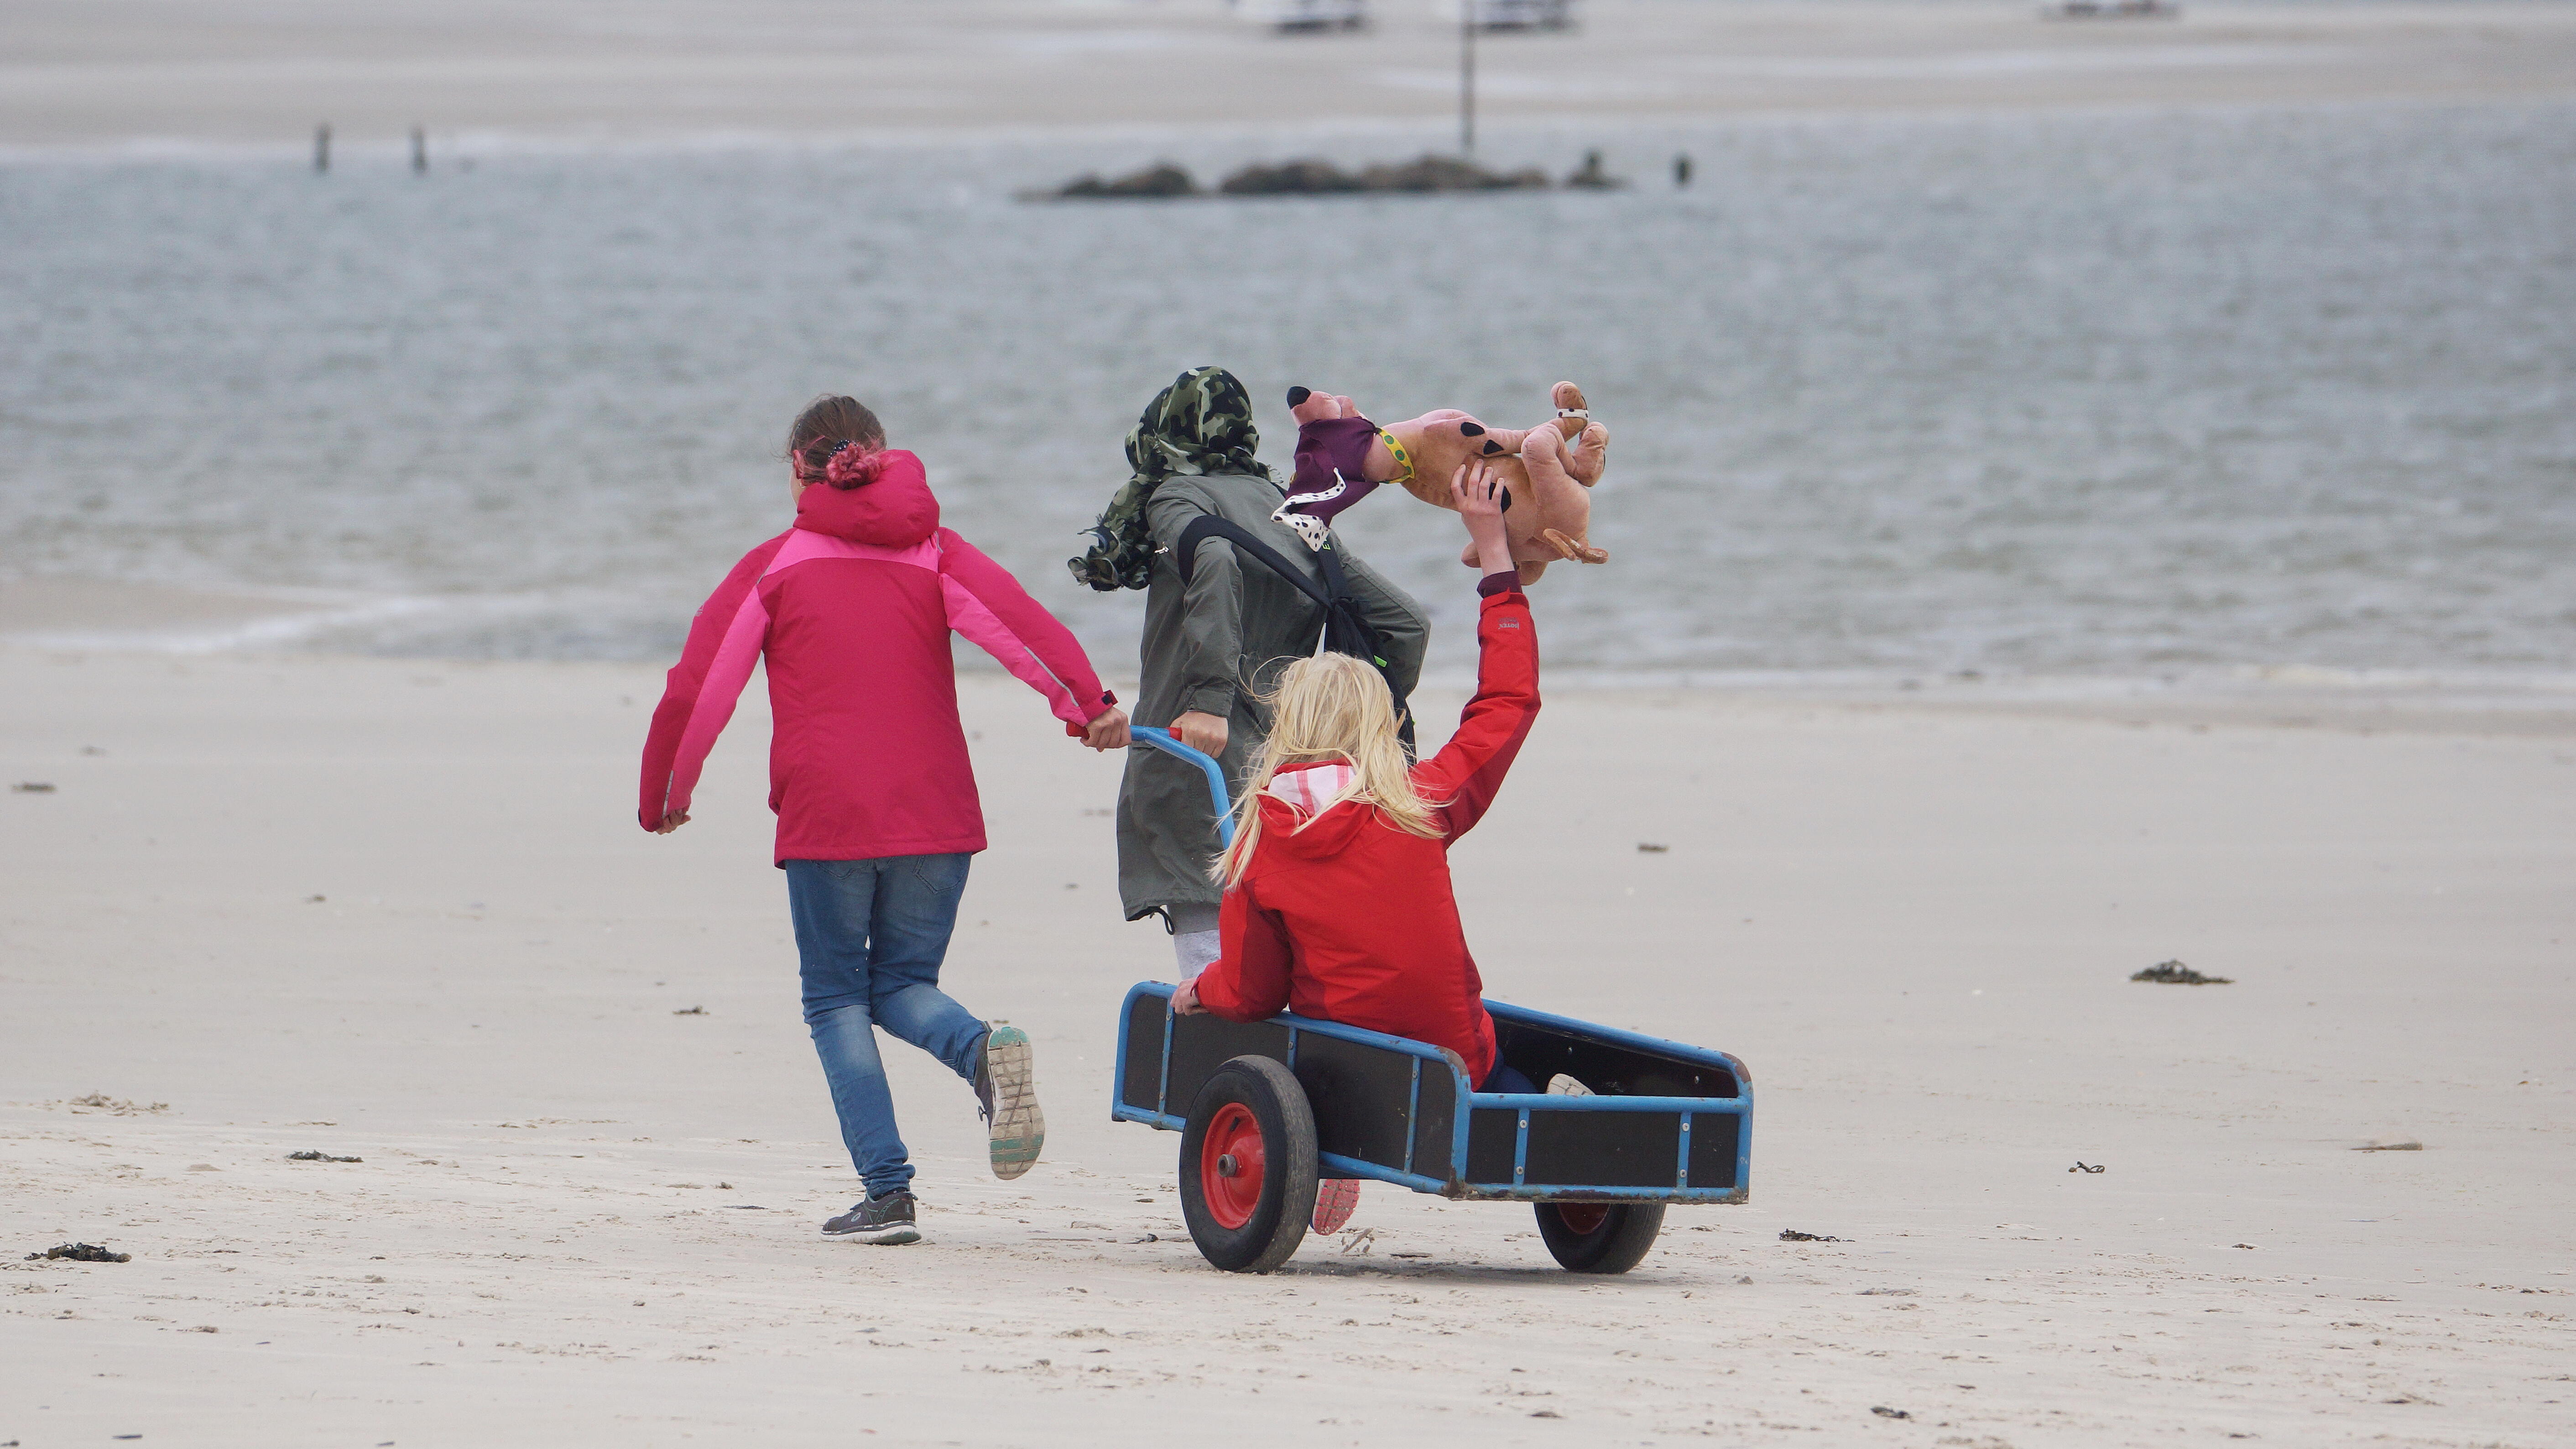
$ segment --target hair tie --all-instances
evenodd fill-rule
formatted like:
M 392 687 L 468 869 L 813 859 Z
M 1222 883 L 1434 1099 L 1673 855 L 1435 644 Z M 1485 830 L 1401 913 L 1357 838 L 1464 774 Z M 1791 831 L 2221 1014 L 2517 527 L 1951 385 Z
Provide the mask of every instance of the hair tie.
M 864 448 L 851 441 L 842 440 L 835 443 L 827 456 L 823 470 L 823 480 L 834 487 L 845 490 L 854 489 L 873 481 L 885 456 L 881 451 Z

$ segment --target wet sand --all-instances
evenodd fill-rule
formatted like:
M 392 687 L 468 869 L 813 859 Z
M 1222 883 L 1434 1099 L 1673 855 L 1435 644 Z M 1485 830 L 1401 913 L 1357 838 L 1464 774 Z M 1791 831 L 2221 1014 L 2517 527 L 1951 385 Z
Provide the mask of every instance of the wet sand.
M 1555 695 L 1495 812 L 1456 857 L 1468 930 L 1495 996 L 1738 1052 L 1757 1084 L 1751 1203 L 1672 1213 L 1661 1247 L 1627 1278 L 1586 1282 L 1552 1267 L 1524 1211 L 1369 1189 L 1349 1231 L 1258 1281 L 1207 1270 L 1179 1231 L 1170 1136 L 1105 1121 L 1118 996 L 1169 963 L 1159 932 L 1116 919 L 1107 810 L 1118 766 L 1066 742 L 1022 688 L 979 676 L 963 691 L 996 847 L 978 860 L 947 980 L 969 1007 L 1031 1028 L 1052 1130 L 1046 1161 L 1014 1185 L 986 1177 L 967 1092 L 916 1053 L 891 1056 L 925 1202 L 926 1244 L 875 1250 L 818 1239 L 851 1185 L 794 1001 L 794 967 L 763 801 L 764 714 L 756 690 L 713 759 L 694 824 L 664 840 L 633 827 L 633 755 L 660 681 L 650 668 L 58 652 L 0 647 L 0 775 L 56 789 L 2 795 L 0 1213 L 0 1435 L 34 1447 L 140 1433 L 145 1444 L 734 1442 L 1662 1444 L 2337 1442 L 2544 1445 L 2561 1437 L 2569 1388 L 2571 1132 L 2576 733 L 2334 718 L 2311 724 L 1675 692 Z M 2234 985 L 2132 985 L 2129 973 L 2173 957 Z M 19 1260 L 68 1240 L 134 1254 L 125 1265 Z

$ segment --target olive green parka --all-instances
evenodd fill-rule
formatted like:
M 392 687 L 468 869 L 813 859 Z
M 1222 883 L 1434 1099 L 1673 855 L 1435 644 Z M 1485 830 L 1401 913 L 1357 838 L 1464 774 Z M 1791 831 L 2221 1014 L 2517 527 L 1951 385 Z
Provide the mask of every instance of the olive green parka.
M 1314 653 L 1323 625 L 1322 607 L 1266 565 L 1244 558 L 1225 539 L 1202 539 L 1190 582 L 1185 587 L 1172 550 L 1191 521 L 1210 514 L 1250 530 L 1320 583 L 1312 551 L 1286 526 L 1270 520 L 1286 495 L 1271 479 L 1246 473 L 1215 473 L 1163 479 L 1144 507 L 1154 548 L 1141 647 L 1141 682 L 1132 720 L 1139 725 L 1168 726 L 1177 715 L 1196 710 L 1227 719 L 1230 737 L 1221 760 L 1237 799 L 1269 726 L 1260 699 L 1289 661 Z M 1136 748 L 1128 755 L 1116 819 L 1122 905 L 1130 920 L 1177 905 L 1216 905 L 1222 893 L 1209 874 L 1220 844 L 1204 775 L 1168 754 Z M 1418 603 L 1362 561 L 1342 550 L 1346 578 L 1364 617 L 1379 632 L 1391 681 L 1408 696 L 1420 675 L 1429 623 Z

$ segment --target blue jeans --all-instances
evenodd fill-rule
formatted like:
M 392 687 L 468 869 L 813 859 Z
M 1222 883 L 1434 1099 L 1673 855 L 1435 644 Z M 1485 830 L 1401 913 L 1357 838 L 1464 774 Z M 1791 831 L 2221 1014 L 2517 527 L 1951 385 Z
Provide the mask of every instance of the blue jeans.
M 937 981 L 969 869 L 970 855 L 961 853 L 839 861 L 790 860 L 784 864 L 801 967 L 803 1008 L 854 1166 L 872 1197 L 905 1187 L 913 1178 L 872 1027 L 921 1048 L 972 1082 L 986 1025 L 937 988 Z

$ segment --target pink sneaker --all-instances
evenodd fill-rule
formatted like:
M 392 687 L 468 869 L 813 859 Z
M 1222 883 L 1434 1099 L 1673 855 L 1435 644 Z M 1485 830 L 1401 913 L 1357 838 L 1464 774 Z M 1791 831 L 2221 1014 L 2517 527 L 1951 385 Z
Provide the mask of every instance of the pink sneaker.
M 1315 1233 L 1329 1235 L 1340 1231 L 1352 1215 L 1358 1203 L 1361 1181 L 1356 1179 L 1324 1179 L 1319 1184 L 1311 1225 Z

